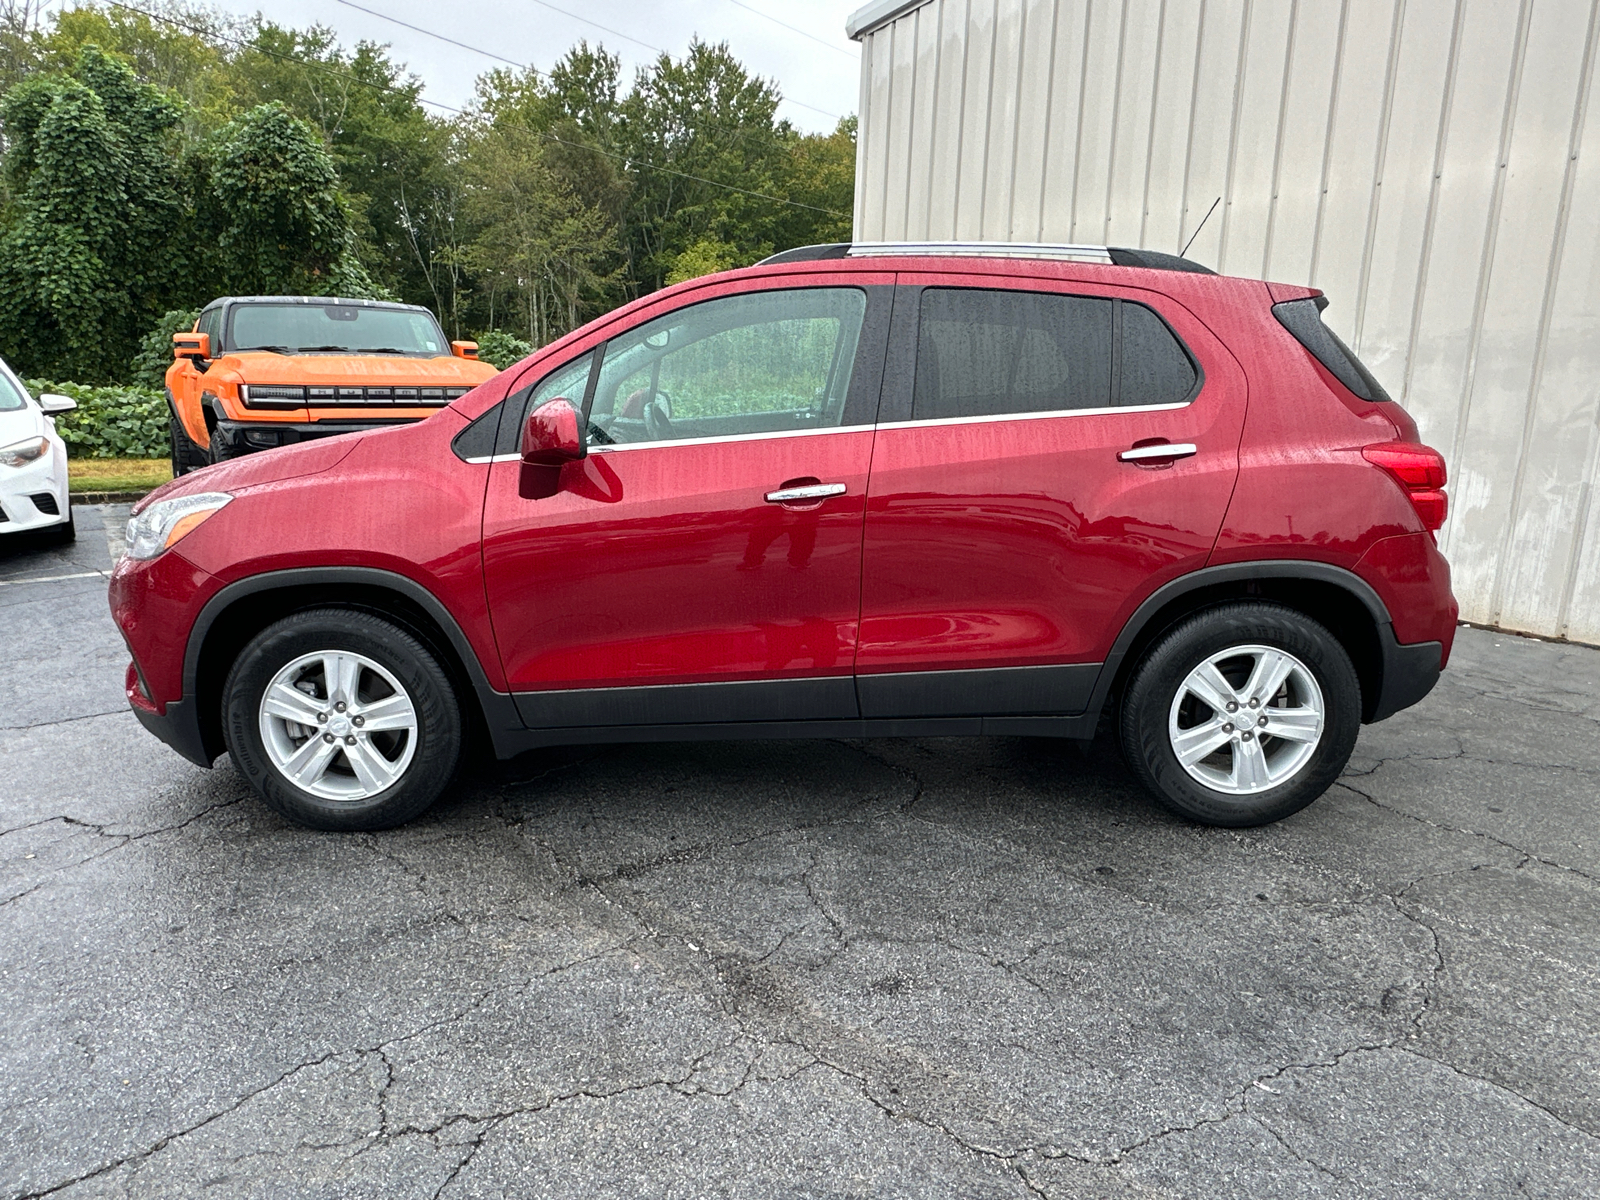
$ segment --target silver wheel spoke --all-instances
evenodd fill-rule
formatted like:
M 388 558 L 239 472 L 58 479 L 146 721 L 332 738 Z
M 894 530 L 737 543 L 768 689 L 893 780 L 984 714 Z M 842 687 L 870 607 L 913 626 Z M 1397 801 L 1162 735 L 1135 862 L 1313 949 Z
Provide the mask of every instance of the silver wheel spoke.
M 1223 722 L 1220 717 L 1183 731 L 1171 739 L 1174 752 L 1182 764 L 1187 767 L 1207 757 L 1229 741 L 1230 734 L 1222 730 Z
M 283 773 L 299 786 L 308 788 L 322 779 L 338 750 L 338 743 L 327 743 L 322 736 L 312 736 L 282 764 Z
M 1227 704 L 1238 700 L 1232 688 L 1213 662 L 1207 662 L 1191 674 L 1185 684 L 1187 689 L 1219 715 L 1225 715 Z
M 355 702 L 361 664 L 355 656 L 334 653 L 323 655 L 324 681 L 331 701 L 342 701 L 347 704 Z
M 363 738 L 357 738 L 355 744 L 344 746 L 346 760 L 369 795 L 382 791 L 393 783 L 396 775 L 393 765 L 385 759 Z
M 1233 744 L 1233 760 L 1230 780 L 1240 791 L 1252 791 L 1259 790 L 1270 782 L 1266 757 L 1259 741 L 1253 738 L 1249 741 L 1241 741 Z
M 368 734 L 385 731 L 410 730 L 416 728 L 417 720 L 413 706 L 404 694 L 397 693 L 355 710 L 363 719 L 362 731 Z
M 290 685 L 282 682 L 274 684 L 269 688 L 262 701 L 262 712 L 310 727 L 318 726 L 318 717 L 324 710 L 319 701 Z
M 1274 651 L 1265 651 L 1257 657 L 1249 680 L 1242 692 L 1245 699 L 1256 699 L 1263 707 L 1275 696 L 1295 666 L 1294 660 L 1287 655 Z
M 1313 743 L 1318 740 L 1321 732 L 1322 720 L 1321 715 L 1310 709 L 1264 709 L 1267 724 L 1259 729 L 1260 735 L 1275 737 L 1294 742 Z

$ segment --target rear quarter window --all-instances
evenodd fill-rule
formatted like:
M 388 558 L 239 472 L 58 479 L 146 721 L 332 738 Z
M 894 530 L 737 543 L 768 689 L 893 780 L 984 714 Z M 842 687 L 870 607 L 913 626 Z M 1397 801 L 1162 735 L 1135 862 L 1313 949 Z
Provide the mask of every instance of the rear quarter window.
M 1272 308 L 1273 315 L 1315 359 L 1357 397 L 1363 400 L 1389 402 L 1391 398 L 1383 387 L 1356 355 L 1321 319 L 1321 310 L 1325 303 L 1319 305 L 1317 297 L 1277 303 Z

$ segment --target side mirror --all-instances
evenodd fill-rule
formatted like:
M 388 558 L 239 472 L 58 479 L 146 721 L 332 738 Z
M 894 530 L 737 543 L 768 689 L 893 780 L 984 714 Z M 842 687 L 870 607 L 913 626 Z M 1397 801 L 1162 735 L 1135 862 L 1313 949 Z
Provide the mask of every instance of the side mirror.
M 195 361 L 209 360 L 211 356 L 209 334 L 197 332 L 183 331 L 174 334 L 172 338 L 174 349 L 174 358 Z
M 519 478 L 519 495 L 525 499 L 544 499 L 559 490 L 561 470 L 564 464 L 581 459 L 587 455 L 579 413 L 567 398 L 559 397 L 547 402 L 529 414 L 522 433 L 520 452 L 522 465 Z
M 76 401 L 70 397 L 59 394 L 44 393 L 39 396 L 38 400 L 41 410 L 48 414 L 57 414 L 75 410 L 77 406 Z
M 450 344 L 453 355 L 465 359 L 478 360 L 478 343 L 471 341 L 452 341 Z

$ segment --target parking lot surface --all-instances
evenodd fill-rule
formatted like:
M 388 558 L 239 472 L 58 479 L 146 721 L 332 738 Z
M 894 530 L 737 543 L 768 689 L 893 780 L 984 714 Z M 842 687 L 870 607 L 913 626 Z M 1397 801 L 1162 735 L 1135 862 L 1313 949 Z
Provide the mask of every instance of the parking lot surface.
M 1364 733 L 1346 779 L 1308 810 L 1271 828 L 1230 833 L 1169 818 L 1138 790 L 1112 750 L 1030 739 L 640 745 L 557 751 L 470 767 L 444 804 L 412 826 L 382 835 L 329 835 L 288 826 L 258 803 L 229 765 L 196 769 L 141 730 L 120 694 L 125 652 L 107 614 L 104 582 L 126 510 L 81 508 L 75 548 L 0 550 L 0 607 L 10 668 L 0 682 L 0 1197 L 1009 1197 L 1600 1196 L 1600 651 L 1463 629 L 1447 676 L 1424 704 Z

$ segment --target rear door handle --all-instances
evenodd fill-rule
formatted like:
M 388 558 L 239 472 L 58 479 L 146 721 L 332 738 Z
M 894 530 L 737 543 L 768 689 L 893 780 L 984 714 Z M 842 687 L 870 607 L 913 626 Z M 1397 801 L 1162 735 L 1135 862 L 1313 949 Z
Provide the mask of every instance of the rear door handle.
M 1196 455 L 1197 445 L 1190 443 L 1161 443 L 1136 447 L 1119 453 L 1119 461 L 1130 462 L 1169 460 Z
M 783 488 L 764 494 L 767 503 L 784 504 L 814 501 L 845 494 L 848 486 L 843 483 L 819 483 L 810 485 Z

